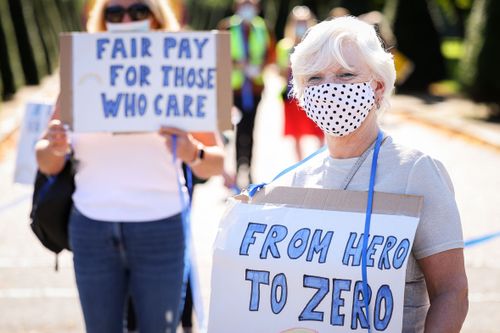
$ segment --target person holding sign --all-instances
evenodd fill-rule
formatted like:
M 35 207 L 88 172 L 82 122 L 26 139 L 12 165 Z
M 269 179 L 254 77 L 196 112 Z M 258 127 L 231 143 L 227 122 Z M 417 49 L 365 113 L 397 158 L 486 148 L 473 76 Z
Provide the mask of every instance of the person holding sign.
M 288 18 L 285 30 L 285 37 L 277 43 L 276 50 L 277 64 L 280 71 L 280 75 L 286 80 L 286 85 L 282 91 L 282 97 L 284 105 L 284 114 L 285 118 L 284 125 L 284 132 L 285 136 L 289 136 L 294 140 L 295 146 L 295 150 L 298 160 L 302 160 L 304 156 L 301 146 L 301 139 L 306 135 L 311 135 L 316 138 L 319 146 L 323 140 L 323 133 L 319 127 L 307 117 L 298 104 L 296 99 L 290 95 L 290 87 L 291 72 L 289 59 L 295 45 L 298 44 L 305 34 L 308 28 L 312 26 L 316 23 L 315 17 L 308 7 L 304 6 L 295 6 L 292 10 Z
M 401 146 L 387 134 L 381 132 L 377 119 L 381 112 L 389 108 L 389 99 L 393 90 L 396 75 L 392 55 L 383 49 L 373 27 L 353 17 L 342 17 L 321 23 L 311 28 L 291 56 L 293 92 L 308 116 L 322 129 L 326 136 L 327 148 L 324 154 L 318 154 L 296 169 L 292 174 L 291 185 L 297 187 L 366 191 L 369 184 L 374 143 L 378 137 L 379 150 L 376 176 L 374 180 L 374 191 L 423 196 L 423 207 L 407 268 L 403 315 L 403 332 L 459 332 L 468 310 L 467 289 L 467 280 L 464 267 L 463 240 L 460 218 L 449 176 L 441 163 L 419 151 Z M 354 242 L 351 248 L 355 254 Z
M 190 133 L 173 127 L 164 127 L 157 133 L 114 134 L 110 133 L 73 133 L 70 138 L 65 126 L 61 121 L 62 105 L 58 102 L 47 131 L 37 143 L 36 151 L 39 168 L 44 174 L 55 175 L 61 171 L 70 152 L 76 162 L 75 189 L 69 225 L 69 238 L 74 257 L 75 275 L 87 332 L 96 333 L 123 332 L 124 310 L 128 294 L 132 296 L 140 332 L 175 332 L 179 319 L 184 267 L 185 239 L 182 214 L 188 199 L 184 190 L 181 162 L 188 164 L 196 175 L 203 178 L 222 173 L 224 156 L 218 137 L 212 133 Z M 130 32 L 156 30 L 178 31 L 179 25 L 166 2 L 159 0 L 96 0 L 87 25 L 88 32 Z

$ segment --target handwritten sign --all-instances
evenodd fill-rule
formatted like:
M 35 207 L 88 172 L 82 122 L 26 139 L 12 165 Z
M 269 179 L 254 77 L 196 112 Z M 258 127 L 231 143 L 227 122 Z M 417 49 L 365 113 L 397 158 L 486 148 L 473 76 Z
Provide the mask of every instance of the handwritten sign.
M 323 209 L 263 204 L 250 204 L 236 203 L 229 211 L 222 223 L 215 243 L 209 325 L 209 332 L 332 332 L 365 331 L 369 324 L 364 301 L 365 297 L 369 298 L 370 325 L 374 331 L 401 332 L 406 268 L 419 218 L 401 214 L 401 199 L 396 195 L 385 195 L 384 201 L 394 202 L 393 211 L 378 209 L 376 200 L 367 249 L 368 295 L 364 294 L 361 275 L 362 245 L 365 215 L 366 193 L 341 191 L 333 194 L 327 190 L 314 190 L 316 200 L 321 203 L 329 195 L 328 206 Z M 304 193 L 295 198 L 311 197 L 309 189 L 293 189 Z M 289 189 L 281 188 L 280 201 L 286 201 Z M 421 201 L 414 201 L 417 206 Z
M 35 143 L 39 140 L 49 121 L 53 111 L 53 106 L 48 104 L 27 103 L 23 120 L 20 131 L 20 138 L 18 144 L 15 170 L 14 177 L 14 182 L 22 184 L 33 185 L 36 175 L 37 165 L 35 155 Z
M 174 126 L 185 130 L 206 132 L 229 128 L 231 101 L 230 75 L 231 65 L 228 34 L 221 32 L 151 32 L 147 33 L 101 33 L 97 34 L 77 33 L 66 34 L 61 37 L 61 81 L 63 120 L 72 125 L 74 132 L 122 132 L 155 131 L 162 125 Z

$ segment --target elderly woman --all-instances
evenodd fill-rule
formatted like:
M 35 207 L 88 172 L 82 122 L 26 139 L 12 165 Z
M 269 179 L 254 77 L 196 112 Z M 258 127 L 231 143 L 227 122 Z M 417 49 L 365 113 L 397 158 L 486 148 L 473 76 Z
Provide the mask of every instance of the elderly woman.
M 311 28 L 291 56 L 294 94 L 307 114 L 325 133 L 327 145 L 327 155 L 319 155 L 306 163 L 293 174 L 292 186 L 367 191 L 370 174 L 372 148 L 380 130 L 377 120 L 378 114 L 389 107 L 389 98 L 394 87 L 395 71 L 391 54 L 384 51 L 373 27 L 353 17 L 343 17 L 321 23 Z M 407 269 L 403 321 L 403 332 L 459 332 L 468 309 L 467 290 L 467 280 L 464 267 L 462 229 L 450 178 L 440 162 L 416 150 L 400 146 L 386 133 L 380 149 L 375 187 L 375 191 L 424 196 L 424 205 Z
M 214 134 L 200 133 L 189 133 L 173 128 L 163 128 L 157 133 L 120 134 L 104 133 L 74 133 L 70 138 L 60 120 L 60 111 L 58 106 L 44 136 L 36 145 L 38 165 L 43 174 L 56 175 L 64 168 L 66 155 L 71 149 L 77 165 L 75 179 L 76 189 L 73 195 L 74 206 L 69 220 L 69 237 L 74 256 L 75 275 L 87 331 L 94 333 L 123 333 L 124 310 L 127 296 L 131 295 L 134 303 L 140 332 L 175 332 L 179 315 L 184 266 L 184 238 L 181 214 L 182 209 L 178 185 L 181 161 L 189 164 L 195 174 L 202 178 L 221 173 L 223 168 L 223 152 Z M 88 32 L 117 31 L 179 30 L 179 26 L 166 1 L 156 0 L 97 0 L 87 24 Z M 172 135 L 177 135 L 177 164 L 172 162 Z

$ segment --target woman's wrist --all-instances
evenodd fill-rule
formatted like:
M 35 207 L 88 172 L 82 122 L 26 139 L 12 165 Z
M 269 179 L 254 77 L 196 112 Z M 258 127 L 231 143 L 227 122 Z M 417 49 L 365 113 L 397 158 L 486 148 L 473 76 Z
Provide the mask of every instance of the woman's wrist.
M 197 165 L 201 163 L 204 159 L 205 155 L 205 146 L 201 143 L 198 142 L 196 145 L 195 152 L 193 159 L 187 163 L 188 165 L 192 167 Z

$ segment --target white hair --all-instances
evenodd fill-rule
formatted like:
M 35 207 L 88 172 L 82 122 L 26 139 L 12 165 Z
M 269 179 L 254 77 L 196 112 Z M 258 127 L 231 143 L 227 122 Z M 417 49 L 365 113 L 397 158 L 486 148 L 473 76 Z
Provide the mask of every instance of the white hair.
M 393 92 L 396 75 L 392 54 L 384 50 L 373 26 L 363 22 L 356 18 L 345 16 L 322 22 L 310 28 L 303 39 L 295 48 L 290 58 L 292 71 L 292 94 L 301 102 L 308 78 L 331 67 L 336 63 L 349 70 L 352 70 L 343 57 L 342 49 L 346 42 L 350 42 L 355 46 L 370 69 L 374 79 L 384 84 L 384 92 L 380 100 L 380 110 L 389 107 L 389 98 Z

